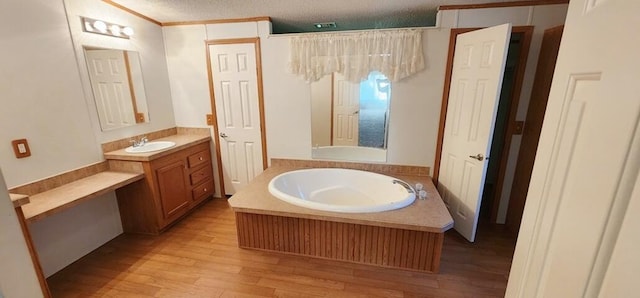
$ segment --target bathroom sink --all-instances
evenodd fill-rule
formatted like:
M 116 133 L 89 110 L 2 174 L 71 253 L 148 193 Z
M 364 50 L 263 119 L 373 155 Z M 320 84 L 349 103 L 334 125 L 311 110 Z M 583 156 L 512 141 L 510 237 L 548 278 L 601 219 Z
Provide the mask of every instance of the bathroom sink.
M 165 149 L 170 148 L 176 145 L 176 143 L 171 141 L 151 141 L 153 142 L 148 142 L 141 146 L 134 147 L 132 146 L 126 148 L 125 151 L 129 153 L 144 153 L 162 150 Z

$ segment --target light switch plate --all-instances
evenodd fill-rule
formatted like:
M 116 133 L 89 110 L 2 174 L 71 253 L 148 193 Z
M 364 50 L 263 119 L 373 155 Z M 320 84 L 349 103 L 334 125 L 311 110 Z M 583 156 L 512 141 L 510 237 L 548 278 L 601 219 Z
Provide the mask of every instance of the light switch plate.
M 13 148 L 16 158 L 23 158 L 31 156 L 30 148 L 26 139 L 19 139 L 17 140 L 13 140 L 12 143 Z

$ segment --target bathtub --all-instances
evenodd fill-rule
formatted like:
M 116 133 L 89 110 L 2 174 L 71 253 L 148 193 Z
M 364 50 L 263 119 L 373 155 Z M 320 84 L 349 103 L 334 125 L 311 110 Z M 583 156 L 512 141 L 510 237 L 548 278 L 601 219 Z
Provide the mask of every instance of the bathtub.
M 415 199 L 415 190 L 405 182 L 389 176 L 364 171 L 336 168 L 314 168 L 287 172 L 273 178 L 268 185 L 269 192 L 278 199 L 294 205 L 318 210 L 349 213 L 381 212 L 405 207 L 413 203 Z

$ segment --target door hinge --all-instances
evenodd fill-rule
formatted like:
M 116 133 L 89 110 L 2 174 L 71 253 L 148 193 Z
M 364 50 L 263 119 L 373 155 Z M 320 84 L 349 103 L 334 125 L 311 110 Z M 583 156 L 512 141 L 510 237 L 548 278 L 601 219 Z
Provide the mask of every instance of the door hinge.
M 523 134 L 524 126 L 524 121 L 515 121 L 514 135 L 521 135 Z
M 207 114 L 206 117 L 206 121 L 207 125 L 213 126 L 213 115 L 211 114 Z

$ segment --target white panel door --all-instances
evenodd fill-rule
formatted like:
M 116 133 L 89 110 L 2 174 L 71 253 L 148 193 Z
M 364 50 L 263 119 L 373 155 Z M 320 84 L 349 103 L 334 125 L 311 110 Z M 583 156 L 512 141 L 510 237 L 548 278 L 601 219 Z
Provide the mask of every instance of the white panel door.
M 571 0 L 552 84 L 524 212 L 507 291 L 507 297 L 638 297 L 640 290 L 638 279 L 640 275 L 640 228 L 638 217 L 640 198 L 640 85 L 637 81 L 640 77 L 640 41 L 636 32 L 640 26 L 640 1 Z
M 358 146 L 359 134 L 360 84 L 351 82 L 345 79 L 343 75 L 338 73 L 334 73 L 334 84 L 333 119 L 333 146 Z
M 124 51 L 118 50 L 86 50 L 85 52 L 87 59 L 89 75 L 96 103 L 98 106 L 99 119 L 103 130 L 113 129 L 132 125 L 136 123 L 135 118 L 132 98 L 124 56 Z
M 219 132 L 218 141 L 220 145 L 223 171 L 224 188 L 227 195 L 231 195 L 245 186 L 256 176 L 264 171 L 263 162 L 261 124 L 259 105 L 256 53 L 255 43 L 243 43 L 241 44 L 220 44 L 210 45 L 210 54 L 216 110 L 217 124 Z
M 511 24 L 502 25 L 458 35 L 456 43 L 441 157 L 441 168 L 438 183 L 438 189 L 454 220 L 454 228 L 469 241 L 474 242 L 478 218 L 488 161 L 486 157 L 489 153 L 506 59 L 511 30 Z

